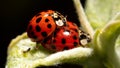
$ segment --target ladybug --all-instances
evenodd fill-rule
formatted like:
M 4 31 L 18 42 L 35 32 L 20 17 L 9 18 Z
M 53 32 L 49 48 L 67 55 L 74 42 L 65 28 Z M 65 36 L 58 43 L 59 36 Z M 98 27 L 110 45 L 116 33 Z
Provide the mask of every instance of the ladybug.
M 56 50 L 57 51 L 59 51 L 71 49 L 78 46 L 79 42 L 79 37 L 78 33 L 73 30 L 68 28 L 69 29 L 64 28 L 62 29 L 60 29 L 60 30 L 56 32 L 55 37 L 53 41 L 54 46 L 55 44 Z
M 46 48 L 49 50 L 56 51 L 61 51 L 71 49 L 79 46 L 79 35 L 78 28 L 76 24 L 69 21 L 67 21 L 67 26 L 65 26 L 56 30 L 53 35 L 54 36 L 50 36 L 44 40 L 41 44 Z
M 29 37 L 33 40 L 32 41 L 40 42 L 49 36 L 54 32 L 56 28 L 59 28 L 66 25 L 66 19 L 63 15 L 56 11 L 50 10 L 45 11 L 41 12 L 36 15 L 31 19 L 27 28 L 27 32 L 28 36 Z
M 64 27 L 62 28 L 57 30 L 54 34 L 55 35 L 48 38 L 45 40 L 44 41 L 42 44 L 44 47 L 50 50 L 57 51 L 61 51 L 71 49 L 78 46 L 79 44 L 79 36 L 78 32 L 75 31 L 71 29 Z

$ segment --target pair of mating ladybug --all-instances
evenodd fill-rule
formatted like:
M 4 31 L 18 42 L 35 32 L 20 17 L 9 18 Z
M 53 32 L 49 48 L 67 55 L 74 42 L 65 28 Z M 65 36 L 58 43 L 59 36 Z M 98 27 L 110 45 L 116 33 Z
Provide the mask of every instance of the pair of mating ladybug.
M 34 41 L 38 43 L 39 43 L 43 44 L 41 45 L 48 49 L 54 51 L 61 51 L 71 49 L 78 46 L 83 46 L 87 44 L 89 41 L 90 43 L 90 36 L 86 33 L 79 29 L 77 25 L 74 23 L 66 20 L 66 19 L 63 15 L 56 11 L 50 10 L 46 10 L 48 11 L 41 12 L 34 16 L 30 22 L 27 29 L 27 33 L 29 37 L 30 37 L 32 41 Z

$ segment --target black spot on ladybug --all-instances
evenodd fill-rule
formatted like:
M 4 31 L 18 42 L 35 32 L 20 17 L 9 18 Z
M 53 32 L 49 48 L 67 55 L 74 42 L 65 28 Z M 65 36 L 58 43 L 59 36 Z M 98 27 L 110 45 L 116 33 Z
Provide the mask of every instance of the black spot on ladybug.
M 43 43 L 47 43 L 47 40 L 45 39 L 41 42 Z
M 36 39 L 37 39 L 37 36 L 33 35 L 33 38 Z
M 39 23 L 40 22 L 42 18 L 40 16 L 38 19 L 37 17 L 36 23 Z
M 44 37 L 48 36 L 47 35 L 47 33 L 45 32 L 41 32 L 41 35 Z
M 77 38 L 75 34 L 73 37 L 74 40 L 77 40 Z
M 40 16 L 42 14 L 39 13 L 35 15 L 37 16 L 36 17 Z
M 59 32 L 61 28 L 57 28 L 56 31 L 57 32 Z
M 62 44 L 65 44 L 66 43 L 66 39 L 62 38 L 61 41 Z
M 82 39 L 86 39 L 86 35 L 82 34 L 81 36 L 80 34 L 80 41 Z
M 32 30 L 32 26 L 31 24 L 28 28 L 28 30 Z
M 57 32 L 56 32 L 53 34 L 55 38 L 56 36 L 57 38 Z
M 32 35 L 34 35 L 34 32 L 29 33 Z
M 40 26 L 36 25 L 36 27 L 35 27 L 37 32 L 40 32 L 41 30 Z
M 74 42 L 73 45 L 76 46 L 79 44 L 76 42 Z
M 47 27 L 50 28 L 53 26 L 50 24 L 48 24 Z
M 57 48 L 53 45 L 51 45 L 52 50 L 53 49 L 55 49 Z
M 29 33 L 31 34 L 32 38 L 36 39 L 38 37 L 36 36 L 35 36 L 34 32 Z
M 63 50 L 68 50 L 70 48 L 66 46 L 65 46 Z
M 48 40 L 49 42 L 49 38 L 44 38 L 46 39 L 42 40 L 42 43 L 47 43 Z
M 76 29 L 72 29 L 76 32 L 78 32 L 78 30 Z
M 46 17 L 45 22 L 49 22 L 49 19 L 47 18 Z
M 59 28 L 58 29 L 57 28 L 53 34 L 55 38 L 56 36 L 57 38 L 57 32 L 61 31 L 60 30 Z

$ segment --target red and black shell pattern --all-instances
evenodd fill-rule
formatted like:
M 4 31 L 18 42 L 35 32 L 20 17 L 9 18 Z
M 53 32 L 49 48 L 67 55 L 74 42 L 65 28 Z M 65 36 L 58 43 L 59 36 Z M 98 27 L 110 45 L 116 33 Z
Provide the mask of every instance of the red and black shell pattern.
M 58 12 L 57 11 L 49 10 L 47 11 L 41 12 L 36 15 L 31 19 L 27 29 L 27 33 L 30 38 L 34 41 L 39 42 L 43 40 L 45 40 L 43 39 L 49 36 L 54 32 L 57 27 L 59 28 L 60 27 L 65 25 L 66 24 L 66 20 L 64 16 Z

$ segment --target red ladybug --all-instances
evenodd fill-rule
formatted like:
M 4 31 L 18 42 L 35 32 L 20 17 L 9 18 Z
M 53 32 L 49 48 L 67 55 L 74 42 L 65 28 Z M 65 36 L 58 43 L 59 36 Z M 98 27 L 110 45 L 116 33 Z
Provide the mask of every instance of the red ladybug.
M 50 50 L 55 51 L 61 51 L 71 49 L 76 47 L 79 46 L 79 37 L 78 28 L 76 24 L 68 21 L 67 24 L 68 25 L 63 27 L 59 29 L 58 29 L 54 32 L 53 36 L 50 36 L 43 41 L 42 44 L 44 47 Z
M 66 24 L 66 18 L 58 12 L 56 11 L 50 10 L 46 10 L 48 11 L 44 11 L 39 13 L 32 18 L 28 26 L 27 31 L 28 36 L 34 41 L 39 42 L 40 42 L 45 39 L 45 38 L 49 36 L 54 32 L 56 28 L 58 28 L 62 26 L 65 26 Z

